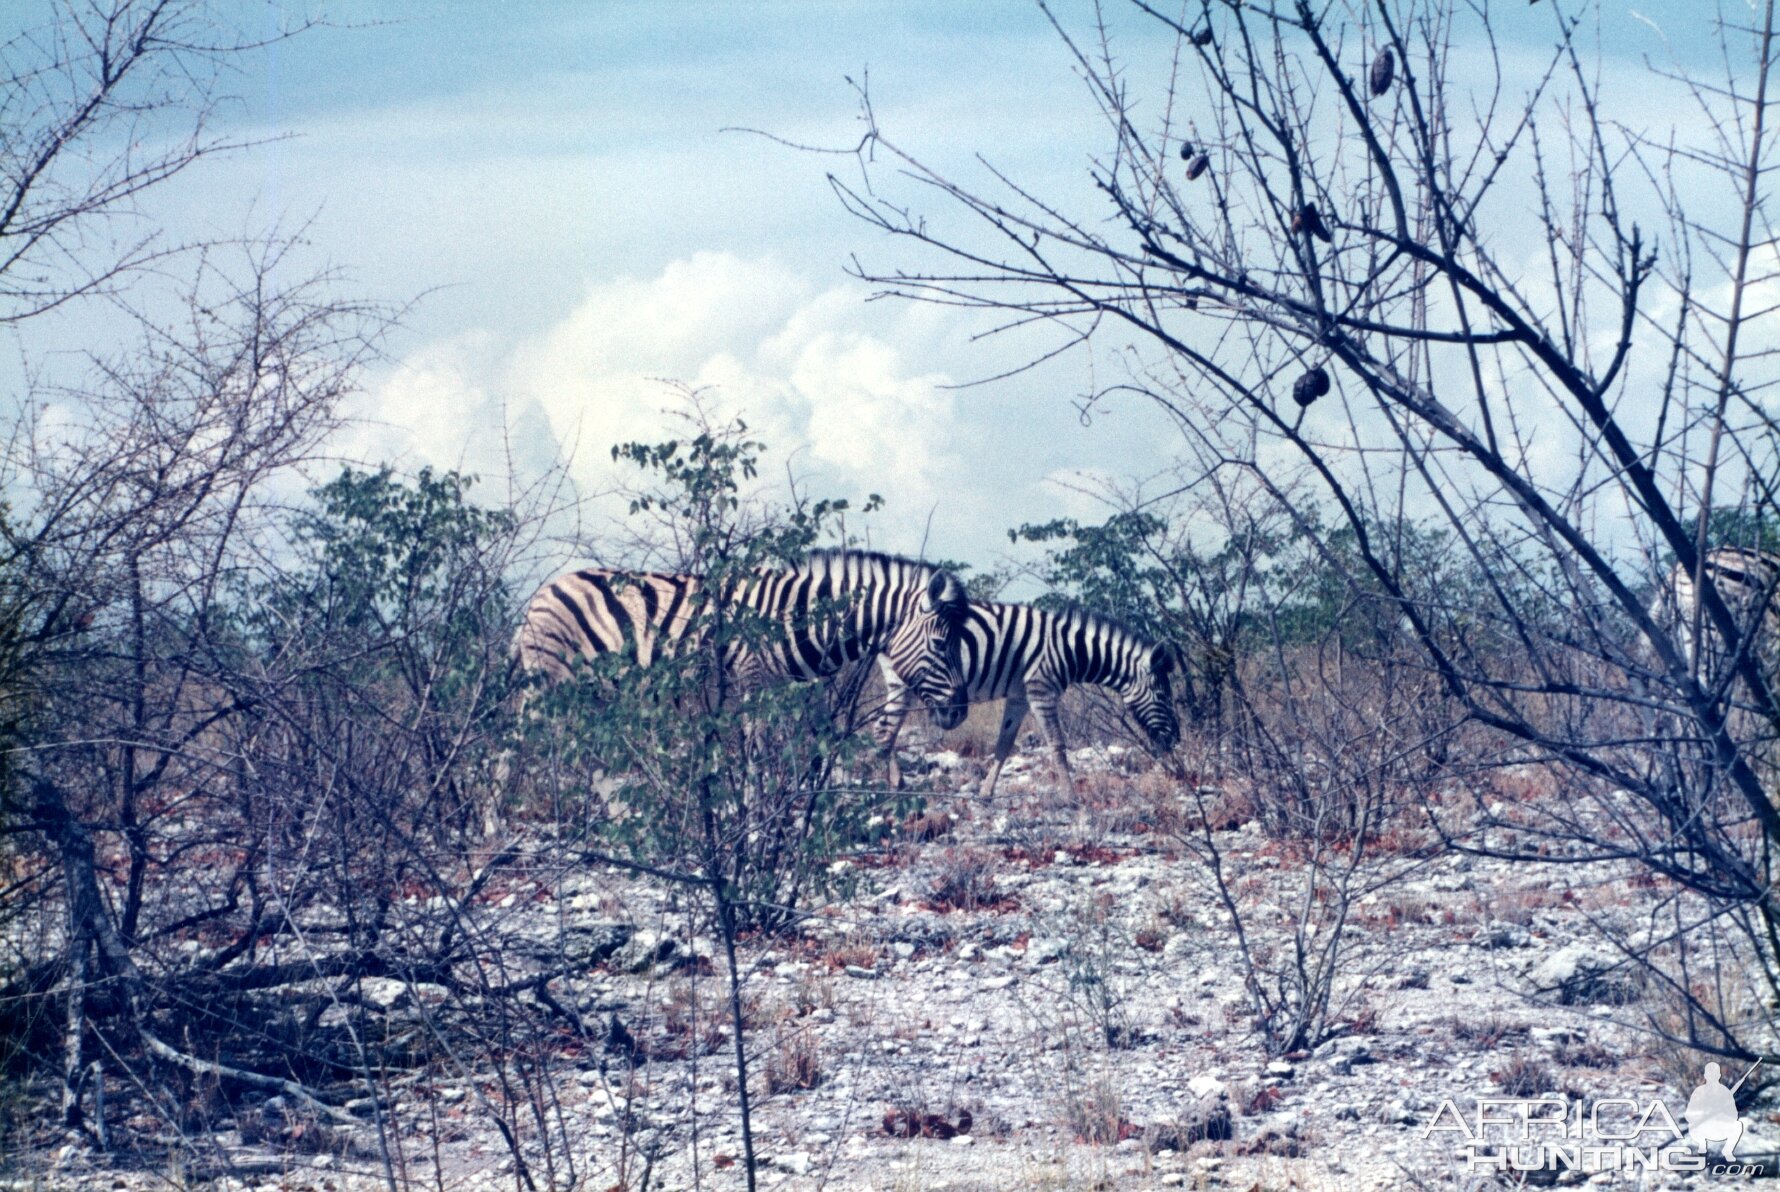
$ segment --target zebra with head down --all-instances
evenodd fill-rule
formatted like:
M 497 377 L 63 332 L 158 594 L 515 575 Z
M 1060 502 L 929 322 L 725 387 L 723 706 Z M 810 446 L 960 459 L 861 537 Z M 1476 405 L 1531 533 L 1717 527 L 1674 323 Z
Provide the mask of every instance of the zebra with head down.
M 1756 659 L 1761 673 L 1771 681 L 1780 671 L 1780 552 L 1738 547 L 1721 547 L 1707 551 L 1701 559 L 1699 573 L 1713 585 L 1738 624 L 1743 640 L 1725 644 L 1699 601 L 1695 571 L 1679 563 L 1673 567 L 1651 613 L 1660 622 L 1673 619 L 1681 643 L 1690 658 L 1697 658 L 1703 675 L 1719 678 L 1738 653 L 1746 652 Z
M 959 659 L 960 631 L 969 603 L 962 583 L 948 571 L 900 557 L 857 550 L 817 550 L 795 566 L 758 568 L 715 587 L 698 575 L 595 569 L 571 571 L 544 584 L 530 600 L 515 642 L 520 667 L 558 682 L 571 675 L 575 661 L 630 652 L 641 667 L 697 644 L 717 609 L 748 613 L 761 629 L 746 643 L 726 642 L 724 664 L 739 680 L 759 685 L 833 676 L 850 663 L 888 650 L 905 660 L 909 684 L 943 726 L 956 726 L 968 711 Z
M 1747 753 L 1771 802 L 1780 802 L 1780 723 L 1767 711 L 1780 696 L 1780 552 L 1739 547 L 1719 547 L 1703 554 L 1697 571 L 1679 563 L 1672 567 L 1651 608 L 1652 618 L 1662 625 L 1673 625 L 1677 640 L 1702 684 L 1714 699 L 1724 699 L 1727 713 L 1726 727 Z M 1702 602 L 1698 581 L 1709 582 L 1732 616 L 1735 635 L 1728 641 Z M 1752 691 L 1752 682 L 1761 685 L 1766 691 Z
M 1145 732 L 1155 753 L 1167 753 L 1180 739 L 1171 685 L 1175 651 L 1165 644 L 1153 642 L 1113 620 L 1081 610 L 1055 611 L 1017 604 L 972 602 L 959 630 L 962 668 L 969 701 L 1006 698 L 993 761 L 981 786 L 981 797 L 990 798 L 1029 707 L 1035 714 L 1060 773 L 1066 780 L 1070 772 L 1058 715 L 1061 694 L 1073 684 L 1099 685 L 1115 692 Z M 907 710 L 907 692 L 919 659 L 891 650 L 879 658 L 887 693 L 879 728 L 893 783 L 899 783 L 894 742 Z

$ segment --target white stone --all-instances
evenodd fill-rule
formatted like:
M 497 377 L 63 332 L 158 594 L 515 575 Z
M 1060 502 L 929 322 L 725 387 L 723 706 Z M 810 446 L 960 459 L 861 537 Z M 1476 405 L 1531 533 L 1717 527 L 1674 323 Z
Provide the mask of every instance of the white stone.
M 408 995 L 408 988 L 405 982 L 398 979 L 385 977 L 370 977 L 360 980 L 359 989 L 365 999 L 379 1008 L 388 1009 L 405 1000 Z
M 1227 1092 L 1227 1085 L 1221 1080 L 1209 1075 L 1201 1075 L 1188 1080 L 1188 1088 L 1196 1096 L 1202 1098 L 1223 1095 Z

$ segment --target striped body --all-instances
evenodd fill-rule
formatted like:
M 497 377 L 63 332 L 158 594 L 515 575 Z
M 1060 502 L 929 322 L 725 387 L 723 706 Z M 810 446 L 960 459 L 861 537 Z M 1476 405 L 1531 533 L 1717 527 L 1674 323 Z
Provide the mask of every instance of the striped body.
M 1704 572 L 1737 621 L 1746 640 L 1725 644 L 1705 610 L 1698 605 L 1694 574 L 1680 564 L 1672 569 L 1660 599 L 1667 604 L 1655 612 L 1675 618 L 1679 638 L 1690 659 L 1697 657 L 1700 672 L 1710 682 L 1726 678 L 1727 664 L 1736 651 L 1747 651 L 1754 656 L 1762 674 L 1772 683 L 1780 673 L 1780 553 L 1732 547 L 1709 550 L 1704 557 Z
M 989 798 L 1029 707 L 1035 714 L 1056 762 L 1066 776 L 1069 770 L 1057 708 L 1064 690 L 1075 684 L 1099 685 L 1118 694 L 1157 752 L 1171 751 L 1180 736 L 1170 683 L 1174 655 L 1167 646 L 1152 642 L 1114 621 L 1081 610 L 1051 611 L 1025 605 L 979 602 L 971 604 L 960 628 L 961 665 L 968 700 L 1007 699 L 993 762 L 983 784 L 981 795 Z M 890 760 L 893 781 L 897 780 L 894 743 L 905 713 L 909 671 L 918 660 L 891 651 L 879 659 L 888 692 L 883 718 L 884 749 Z
M 521 667 L 559 681 L 570 676 L 576 660 L 630 652 L 642 667 L 701 642 L 717 611 L 747 612 L 760 630 L 747 645 L 726 646 L 725 665 L 744 682 L 769 684 L 835 675 L 847 664 L 893 648 L 909 662 L 915 688 L 943 723 L 960 723 L 967 709 L 958 654 L 960 628 L 968 603 L 962 584 L 948 572 L 906 559 L 867 551 L 813 551 L 800 566 L 758 570 L 716 591 L 701 576 L 591 569 L 567 573 L 545 584 L 531 599 L 515 641 Z

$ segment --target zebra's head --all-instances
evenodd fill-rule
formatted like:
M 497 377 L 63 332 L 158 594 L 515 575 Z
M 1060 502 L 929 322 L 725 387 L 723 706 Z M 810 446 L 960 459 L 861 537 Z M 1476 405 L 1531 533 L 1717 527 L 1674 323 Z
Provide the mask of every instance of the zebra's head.
M 968 711 L 968 691 L 962 663 L 961 636 L 970 605 L 963 584 L 948 571 L 938 571 L 929 579 L 921 614 L 906 619 L 886 649 L 891 662 L 903 682 L 926 704 L 935 723 L 944 731 L 961 725 Z
M 1140 659 L 1129 682 L 1121 690 L 1121 696 L 1127 709 L 1143 728 L 1157 752 L 1167 752 L 1177 744 L 1179 739 L 1179 724 L 1174 705 L 1171 677 L 1175 664 L 1174 650 L 1164 642 L 1151 646 Z

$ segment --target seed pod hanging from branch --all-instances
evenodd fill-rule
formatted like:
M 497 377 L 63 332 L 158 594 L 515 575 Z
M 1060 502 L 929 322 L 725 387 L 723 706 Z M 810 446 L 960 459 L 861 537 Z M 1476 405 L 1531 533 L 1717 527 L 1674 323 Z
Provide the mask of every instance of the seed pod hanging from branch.
M 1189 162 L 1185 172 L 1186 177 L 1189 181 L 1196 180 L 1205 173 L 1209 166 L 1209 158 L 1207 154 L 1201 152 Z
M 1384 95 L 1390 87 L 1394 77 L 1395 57 L 1391 47 L 1385 46 L 1380 49 L 1371 66 L 1369 79 L 1371 94 L 1376 97 Z
M 1309 233 L 1325 243 L 1332 243 L 1332 237 L 1314 204 L 1307 203 L 1294 215 L 1291 225 L 1291 230 L 1294 234 Z
M 1299 407 L 1305 408 L 1330 391 L 1331 383 L 1327 371 L 1320 366 L 1312 368 L 1299 377 L 1294 384 L 1292 392 L 1293 399 Z
M 1211 28 L 1207 25 L 1194 32 L 1192 36 L 1194 46 L 1203 47 L 1210 45 L 1213 40 L 1213 34 Z

